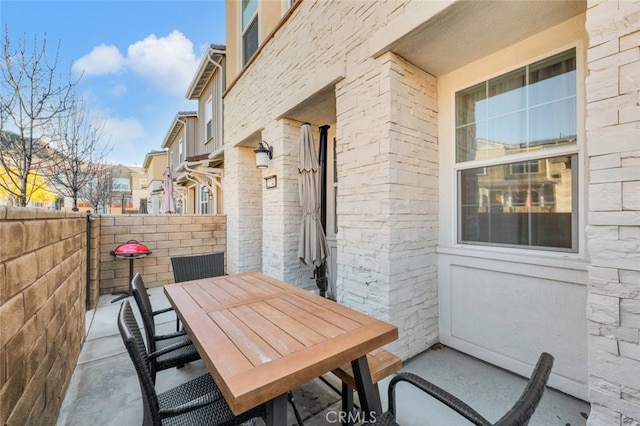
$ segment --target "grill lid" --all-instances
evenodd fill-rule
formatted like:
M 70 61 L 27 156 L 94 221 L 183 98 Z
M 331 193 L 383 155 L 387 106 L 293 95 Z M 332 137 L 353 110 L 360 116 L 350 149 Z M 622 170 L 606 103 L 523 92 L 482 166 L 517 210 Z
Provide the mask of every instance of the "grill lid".
M 122 244 L 115 248 L 111 253 L 112 255 L 119 256 L 117 255 L 124 256 L 126 255 L 131 256 L 147 255 L 152 252 L 144 245 L 135 240 L 130 240 L 126 243 Z

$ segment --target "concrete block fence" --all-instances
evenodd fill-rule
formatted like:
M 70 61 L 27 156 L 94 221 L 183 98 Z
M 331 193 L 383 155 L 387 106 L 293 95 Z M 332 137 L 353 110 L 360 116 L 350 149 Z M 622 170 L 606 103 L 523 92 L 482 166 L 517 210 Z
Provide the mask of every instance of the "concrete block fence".
M 100 217 L 99 254 L 99 293 L 104 294 L 129 290 L 129 260 L 115 258 L 109 253 L 119 245 L 131 240 L 135 240 L 149 248 L 152 253 L 145 258 L 134 260 L 134 273 L 142 273 L 146 287 L 162 286 L 174 282 L 170 257 L 224 251 L 226 246 L 226 217 L 222 215 L 118 215 Z
M 54 425 L 76 364 L 85 333 L 86 245 L 86 216 L 82 213 L 64 212 L 0 206 L 0 423 L 4 425 Z
M 108 253 L 118 245 L 134 239 L 148 246 L 152 252 L 150 256 L 135 261 L 134 270 L 143 274 L 147 287 L 161 286 L 174 281 L 169 257 L 226 250 L 226 217 L 222 215 L 128 215 L 92 217 L 89 222 L 85 213 L 65 212 L 0 206 L 0 423 L 4 425 L 55 425 L 67 389 L 85 338 L 85 311 L 96 304 L 101 294 L 128 290 L 129 260 L 116 259 Z

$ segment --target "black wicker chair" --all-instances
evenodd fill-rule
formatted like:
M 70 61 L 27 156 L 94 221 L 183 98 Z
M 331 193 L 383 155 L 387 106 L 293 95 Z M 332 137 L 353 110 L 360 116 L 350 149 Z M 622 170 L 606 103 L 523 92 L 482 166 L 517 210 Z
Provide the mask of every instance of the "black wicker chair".
M 376 418 L 372 425 L 379 426 L 398 425 L 395 420 L 396 409 L 395 400 L 395 387 L 400 382 L 410 383 L 439 401 L 445 404 L 475 425 L 482 426 L 496 425 L 503 426 L 510 426 L 527 425 L 539 403 L 546 386 L 553 365 L 554 357 L 547 353 L 542 353 L 539 358 L 529 381 L 520 397 L 509 411 L 495 423 L 490 422 L 468 405 L 449 393 L 415 374 L 406 372 L 399 373 L 390 380 L 388 391 L 389 399 L 389 410 Z
M 197 425 L 237 425 L 256 417 L 266 417 L 266 407 L 261 405 L 238 416 L 234 415 L 210 375 L 206 374 L 198 377 L 160 394 L 156 393 L 151 364 L 151 360 L 157 356 L 154 352 L 147 353 L 143 338 L 129 301 L 122 302 L 118 318 L 118 327 L 126 348 L 135 367 L 141 389 L 144 414 L 143 425 L 163 426 L 172 425 L 178 426 Z
M 132 289 L 133 295 L 140 312 L 144 325 L 147 345 L 150 352 L 161 352 L 163 353 L 151 359 L 151 373 L 153 382 L 155 383 L 156 372 L 175 367 L 180 367 L 187 363 L 200 359 L 200 356 L 184 330 L 166 334 L 157 334 L 156 331 L 154 316 L 167 311 L 167 309 L 153 311 L 147 290 L 139 273 L 134 276 L 132 283 Z
M 211 277 L 224 275 L 224 252 L 219 252 L 208 254 L 171 257 L 174 279 L 176 283 L 181 282 Z
M 199 279 L 224 275 L 224 252 L 197 255 L 192 255 L 171 257 L 172 266 L 175 283 Z M 180 325 L 178 320 L 176 330 L 180 330 Z

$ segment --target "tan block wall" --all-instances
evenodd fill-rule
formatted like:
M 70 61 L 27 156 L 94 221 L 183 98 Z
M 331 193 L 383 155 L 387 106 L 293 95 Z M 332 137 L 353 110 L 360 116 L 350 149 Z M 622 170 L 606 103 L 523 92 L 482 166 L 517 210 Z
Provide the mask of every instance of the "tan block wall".
M 85 328 L 86 242 L 86 217 L 84 213 L 60 212 L 38 209 L 0 207 L 0 423 L 10 425 L 52 425 L 56 423 L 60 407 L 72 376 L 84 337 Z
M 135 240 L 149 248 L 152 254 L 144 258 L 134 260 L 134 273 L 142 273 L 146 287 L 160 286 L 174 282 L 170 257 L 215 252 L 224 252 L 226 248 L 226 216 L 222 215 L 118 215 L 100 217 L 99 258 L 99 294 L 106 294 L 118 291 L 127 291 L 129 287 L 129 261 L 125 259 L 117 259 L 109 253 L 119 245 L 131 240 Z

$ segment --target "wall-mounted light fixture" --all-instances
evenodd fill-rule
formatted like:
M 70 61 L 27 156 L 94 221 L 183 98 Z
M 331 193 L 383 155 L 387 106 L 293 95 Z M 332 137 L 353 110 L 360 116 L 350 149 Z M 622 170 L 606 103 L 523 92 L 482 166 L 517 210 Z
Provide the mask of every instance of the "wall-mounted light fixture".
M 254 151 L 256 155 L 256 168 L 268 168 L 268 160 L 272 159 L 273 151 L 272 147 L 265 141 L 261 141 L 258 146 Z

